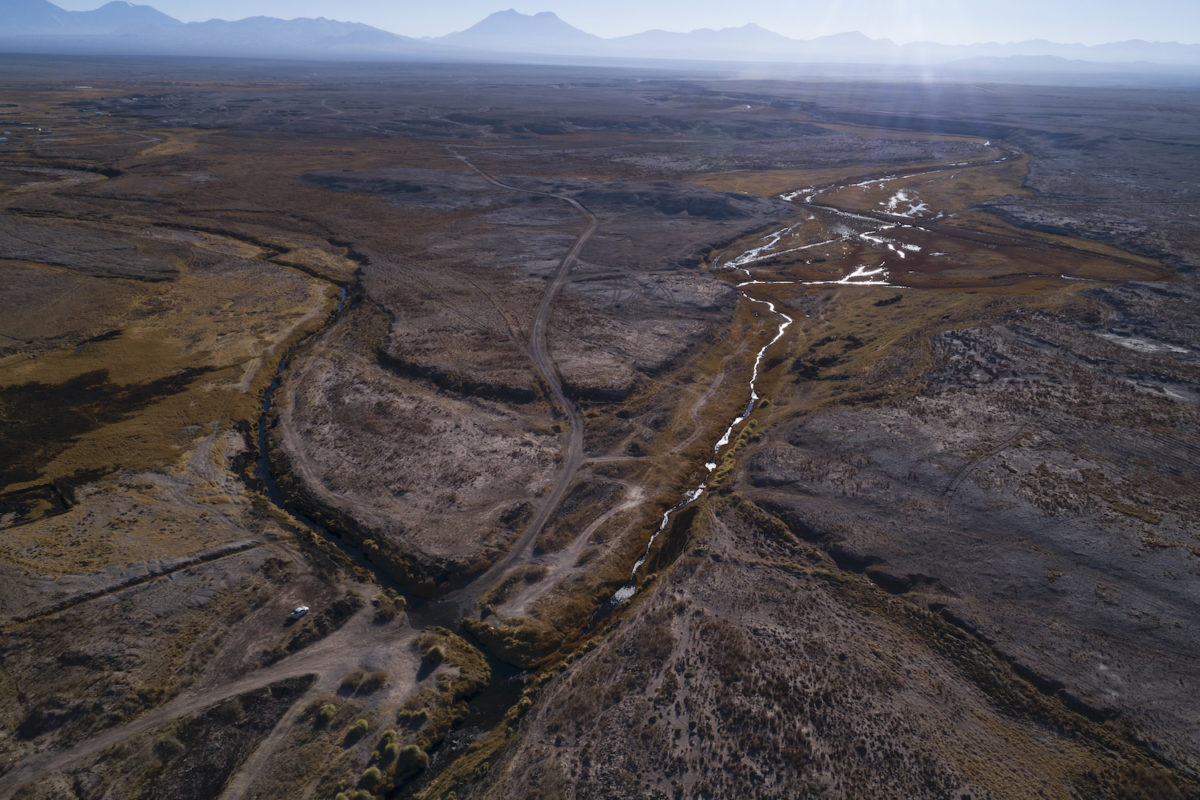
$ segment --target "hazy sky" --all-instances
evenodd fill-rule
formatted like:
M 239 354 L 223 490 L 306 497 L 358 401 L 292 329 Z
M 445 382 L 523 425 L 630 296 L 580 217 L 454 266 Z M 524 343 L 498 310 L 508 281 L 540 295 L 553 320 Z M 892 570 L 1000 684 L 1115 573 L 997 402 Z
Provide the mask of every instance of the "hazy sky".
M 363 22 L 394 32 L 414 36 L 436 36 L 469 27 L 489 13 L 512 6 L 524 14 L 552 10 L 571 25 L 608 38 L 654 28 L 679 31 L 736 26 L 751 22 L 796 39 L 854 30 L 901 43 L 927 39 L 946 43 L 1003 42 L 1037 38 L 1089 44 L 1130 39 L 1200 43 L 1200 0 L 720 0 L 532 0 L 528 3 L 511 0 L 205 0 L 137 0 L 184 21 L 264 15 L 287 18 L 321 16 L 341 20 Z M 77 10 L 97 8 L 103 0 L 52 0 L 61 7 Z

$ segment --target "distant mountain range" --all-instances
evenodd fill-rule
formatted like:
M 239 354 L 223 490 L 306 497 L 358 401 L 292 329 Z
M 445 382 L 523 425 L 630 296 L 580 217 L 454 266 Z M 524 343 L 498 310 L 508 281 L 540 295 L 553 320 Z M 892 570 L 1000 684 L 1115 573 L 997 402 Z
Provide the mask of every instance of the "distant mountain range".
M 629 36 L 605 39 L 579 30 L 549 12 L 527 15 L 512 10 L 496 12 L 468 29 L 436 38 L 419 39 L 402 36 L 363 24 L 308 18 L 285 20 L 265 17 L 183 23 L 149 6 L 115 0 L 93 11 L 67 11 L 46 0 L 0 0 L 0 51 L 73 54 L 197 55 L 334 59 L 477 60 L 594 62 L 615 59 L 901 65 L 938 64 L 970 68 L 1077 71 L 1111 64 L 1113 68 L 1142 70 L 1159 66 L 1200 69 L 1200 45 L 1135 40 L 1092 46 L 1036 40 L 1004 44 L 946 45 L 929 42 L 899 44 L 851 32 L 805 40 L 791 39 L 753 24 L 717 30 L 701 29 L 683 33 L 653 30 Z
M 43 0 L 2 0 L 0 10 L 4 23 L 4 35 L 64 35 L 87 36 L 105 35 L 160 26 L 177 26 L 183 24 L 149 6 L 139 6 L 123 2 L 113 2 L 91 11 L 68 11 Z

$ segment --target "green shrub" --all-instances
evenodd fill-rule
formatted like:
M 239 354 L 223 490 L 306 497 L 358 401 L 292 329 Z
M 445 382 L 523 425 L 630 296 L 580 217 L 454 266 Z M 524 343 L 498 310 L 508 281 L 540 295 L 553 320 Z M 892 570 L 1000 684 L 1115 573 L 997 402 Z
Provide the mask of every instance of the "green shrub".
M 352 726 L 347 730 L 345 739 L 348 744 L 356 741 L 366 734 L 369 727 L 368 721 L 360 718 L 354 722 Z
M 383 775 L 378 767 L 372 766 L 363 771 L 358 784 L 361 788 L 373 789 L 379 786 L 383 781 Z
M 336 706 L 332 703 L 326 703 L 318 709 L 316 717 L 318 721 L 321 725 L 326 725 L 333 719 L 336 714 L 337 710 Z
M 398 736 L 395 730 L 390 729 L 385 730 L 377 746 L 377 750 L 373 754 L 374 759 L 383 763 L 387 763 L 393 761 L 397 756 L 399 751 Z
M 421 771 L 428 765 L 429 757 L 417 744 L 410 744 L 401 749 L 398 754 L 396 768 L 398 776 Z
M 417 709 L 403 709 L 398 712 L 397 717 L 397 722 L 416 728 L 424 724 L 429 719 L 429 711 L 425 708 Z

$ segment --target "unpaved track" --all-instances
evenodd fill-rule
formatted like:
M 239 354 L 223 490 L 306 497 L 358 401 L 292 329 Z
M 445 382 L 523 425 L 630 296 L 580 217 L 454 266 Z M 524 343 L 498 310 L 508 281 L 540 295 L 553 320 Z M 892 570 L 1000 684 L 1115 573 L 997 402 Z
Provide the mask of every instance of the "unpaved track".
M 577 559 L 598 527 L 617 513 L 627 510 L 645 499 L 641 487 L 626 486 L 625 499 L 599 516 L 578 535 L 565 550 L 550 557 L 532 559 L 529 546 L 563 496 L 579 465 L 568 461 L 556 487 L 519 541 L 505 557 L 463 591 L 460 611 L 469 611 L 468 603 L 477 604 L 484 593 L 502 580 L 505 571 L 517 559 L 550 567 L 551 571 L 559 571 Z M 524 189 L 501 182 L 478 167 L 452 148 L 448 148 L 455 157 L 491 183 L 499 187 L 557 198 L 566 202 L 588 216 L 591 224 L 561 263 L 539 306 L 532 331 L 529 352 L 560 404 L 571 415 L 573 435 L 582 429 L 577 409 L 562 395 L 561 387 L 545 352 L 545 324 L 551 302 L 583 245 L 595 230 L 597 223 L 594 215 L 572 198 L 552 193 Z M 804 206 L 847 214 L 842 209 L 811 202 L 820 193 L 855 185 L 865 180 L 902 180 L 910 177 L 995 164 L 995 157 L 947 166 L 910 168 L 889 172 L 883 179 L 876 175 L 856 176 L 813 188 Z M 699 420 L 700 409 L 707 405 L 728 376 L 730 361 L 748 349 L 747 340 L 723 360 L 719 375 L 693 403 L 690 414 L 694 429 L 689 436 L 669 450 L 676 455 L 693 444 L 705 431 Z M 503 601 L 498 613 L 515 618 L 526 612 L 530 603 L 554 582 L 544 580 Z M 755 364 L 755 378 L 766 351 L 780 338 L 793 319 L 782 313 L 786 321 L 773 339 L 760 349 Z M 889 215 L 867 212 L 855 214 L 865 220 L 888 224 L 895 222 Z M 755 299 L 743 290 L 742 296 L 754 303 L 766 303 L 772 312 L 779 313 L 770 301 Z M 1001 147 L 1001 161 L 1019 155 L 1018 151 Z M 753 378 L 751 384 L 752 403 L 757 404 Z M 726 433 L 727 437 L 741 422 L 735 421 Z M 590 463 L 611 460 L 600 457 L 586 460 Z M 650 540 L 651 545 L 663 527 Z
M 500 181 L 474 164 L 465 156 L 448 147 L 453 156 L 493 185 L 508 190 L 554 198 L 569 204 L 588 220 L 588 225 L 564 256 L 546 287 L 532 323 L 527 351 L 543 379 L 555 403 L 568 419 L 569 431 L 559 478 L 552 490 L 544 499 L 523 533 L 507 554 L 482 575 L 449 598 L 460 611 L 467 612 L 477 605 L 482 595 L 500 581 L 513 562 L 528 555 L 529 550 L 551 515 L 561 502 L 583 461 L 583 421 L 577 407 L 563 392 L 560 376 L 547 350 L 546 328 L 554 299 L 568 279 L 582 249 L 599 226 L 596 216 L 575 199 L 563 194 L 527 189 Z
M 375 625 L 372 621 L 373 611 L 369 605 L 360 610 L 335 632 L 295 654 L 243 677 L 211 688 L 185 694 L 129 722 L 101 732 L 69 749 L 30 756 L 0 779 L 0 798 L 13 797 L 20 786 L 45 774 L 71 766 L 99 754 L 108 748 L 160 727 L 180 717 L 198 712 L 232 697 L 264 687 L 281 680 L 312 674 L 318 677 L 307 693 L 293 704 L 293 710 L 303 707 L 304 698 L 335 690 L 343 676 L 358 668 L 364 642 L 374 649 L 386 648 L 395 663 L 402 664 L 412 660 L 411 643 L 417 632 L 406 625 Z M 413 682 L 416 666 L 411 670 L 393 670 L 391 679 Z M 283 719 L 293 716 L 291 710 Z
M 148 569 L 146 573 L 105 585 L 73 595 L 24 615 L 15 616 L 12 621 L 18 623 L 26 623 L 61 613 L 82 604 L 111 596 L 189 569 L 215 561 L 240 555 L 262 546 L 260 542 L 250 540 L 218 546 L 184 558 L 166 560 L 169 565 L 164 567 L 162 561 L 146 562 Z

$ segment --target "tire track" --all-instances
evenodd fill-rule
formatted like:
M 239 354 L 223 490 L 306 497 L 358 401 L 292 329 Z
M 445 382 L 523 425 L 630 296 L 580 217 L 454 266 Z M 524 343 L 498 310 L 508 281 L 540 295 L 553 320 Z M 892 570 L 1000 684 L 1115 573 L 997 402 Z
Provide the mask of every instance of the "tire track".
M 120 582 L 68 597 L 36 612 L 13 618 L 12 622 L 21 623 L 30 622 L 53 615 L 85 603 L 118 593 L 185 570 L 197 566 L 244 553 L 262 546 L 262 542 L 248 541 L 220 547 L 179 560 L 174 558 L 167 561 L 172 565 L 163 568 L 164 561 L 155 562 L 155 566 L 149 568 L 146 574 L 135 576 Z
M 558 481 L 542 502 L 521 536 L 510 549 L 508 553 L 482 575 L 445 601 L 464 612 L 476 605 L 483 594 L 499 582 L 513 562 L 525 556 L 554 511 L 559 506 L 583 461 L 583 419 L 576 405 L 565 395 L 557 368 L 547 349 L 546 329 L 554 299 L 566 283 L 582 249 L 598 228 L 598 219 L 590 210 L 568 195 L 525 188 L 500 181 L 451 147 L 447 147 L 452 155 L 492 185 L 508 190 L 553 198 L 568 204 L 588 221 L 588 225 L 562 259 L 546 287 L 530 328 L 527 352 L 546 385 L 555 404 L 567 419 L 569 428 L 563 462 Z

